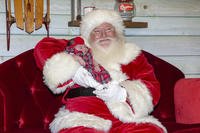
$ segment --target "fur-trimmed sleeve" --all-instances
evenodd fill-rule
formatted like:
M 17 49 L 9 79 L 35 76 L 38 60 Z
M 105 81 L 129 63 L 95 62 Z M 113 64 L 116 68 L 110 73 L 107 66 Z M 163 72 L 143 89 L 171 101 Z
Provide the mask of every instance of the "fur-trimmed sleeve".
M 49 59 L 46 61 L 43 70 L 43 76 L 45 84 L 46 84 L 53 93 L 58 94 L 66 90 L 66 88 L 71 86 L 75 83 L 71 80 L 80 66 L 80 64 L 76 61 L 75 60 L 72 56 L 73 55 L 68 54 L 65 52 L 61 52 L 54 55 Z
M 58 94 L 63 92 L 69 86 L 73 85 L 73 81 L 71 79 L 74 74 L 76 71 L 80 66 L 80 64 L 76 61 L 75 61 L 73 57 L 65 52 L 65 49 L 67 45 L 68 41 L 69 40 L 62 39 L 58 39 L 50 37 L 48 38 L 44 38 L 40 41 L 38 43 L 34 49 L 34 53 L 35 61 L 38 67 L 43 73 L 44 82 L 49 88 L 53 93 Z
M 160 96 L 160 85 L 158 81 L 155 76 L 153 68 L 148 62 L 146 58 L 142 52 L 135 58 L 135 59 L 126 65 L 123 65 L 122 67 L 122 71 L 128 76 L 128 80 L 124 81 L 120 84 L 126 88 L 128 94 L 128 98 L 132 107 L 133 107 L 136 117 L 138 117 L 146 115 L 152 112 L 153 111 L 153 107 L 158 103 Z

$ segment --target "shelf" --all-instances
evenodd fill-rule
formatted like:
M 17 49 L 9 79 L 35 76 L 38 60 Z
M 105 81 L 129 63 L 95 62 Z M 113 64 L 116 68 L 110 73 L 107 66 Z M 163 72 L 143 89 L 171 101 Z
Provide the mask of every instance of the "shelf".
M 124 21 L 125 28 L 147 28 L 148 27 L 148 23 L 146 22 L 138 22 Z M 72 21 L 68 22 L 68 26 L 71 27 L 79 27 L 80 25 L 80 21 L 76 20 L 77 21 Z
M 134 22 L 128 21 L 124 21 L 124 24 L 126 28 L 147 28 L 148 27 L 148 23 L 146 22 Z
M 80 13 L 81 15 L 81 0 L 76 0 L 78 1 L 72 0 L 71 3 L 71 17 L 72 19 L 69 23 L 68 21 L 68 26 L 71 27 L 79 27 L 80 25 L 81 17 Z M 131 21 L 124 21 L 124 24 L 125 28 L 147 28 L 148 26 L 148 22 L 137 22 L 133 21 L 129 20 Z M 80 15 L 75 14 L 77 13 Z M 93 11 L 93 8 L 92 9 Z
M 68 26 L 71 27 L 79 27 L 80 25 L 80 21 L 76 20 L 68 22 Z

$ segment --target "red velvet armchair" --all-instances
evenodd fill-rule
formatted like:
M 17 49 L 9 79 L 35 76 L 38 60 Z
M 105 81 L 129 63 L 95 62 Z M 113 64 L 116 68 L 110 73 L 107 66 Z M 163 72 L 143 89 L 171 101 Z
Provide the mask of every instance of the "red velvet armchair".
M 0 133 L 49 133 L 48 127 L 55 114 L 62 105 L 61 102 L 61 95 L 55 95 L 50 92 L 43 82 L 42 73 L 37 67 L 34 58 L 32 49 L 17 56 L 5 62 L 0 65 Z M 185 120 L 187 121 L 182 120 L 182 114 L 186 115 L 182 112 L 181 114 L 181 102 L 184 102 L 184 100 L 180 101 L 178 93 L 182 93 L 182 89 L 180 89 L 180 81 L 185 83 L 184 74 L 179 70 L 175 67 L 151 54 L 144 52 L 149 61 L 153 66 L 155 70 L 156 75 L 161 84 L 161 98 L 159 103 L 152 114 L 162 122 L 167 129 L 169 133 L 195 133 L 200 132 L 200 120 L 190 122 L 190 119 Z M 198 93 L 200 93 L 200 89 L 198 84 Z M 193 96 L 187 96 L 188 98 Z M 184 94 L 187 95 L 188 93 Z

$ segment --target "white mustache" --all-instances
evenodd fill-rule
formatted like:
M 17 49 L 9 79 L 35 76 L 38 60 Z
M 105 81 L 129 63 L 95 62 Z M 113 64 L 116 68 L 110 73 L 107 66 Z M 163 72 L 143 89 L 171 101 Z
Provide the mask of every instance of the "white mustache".
M 103 38 L 96 41 L 96 43 L 99 43 L 103 41 L 109 40 L 113 41 L 114 39 L 110 37 L 105 37 L 107 38 Z

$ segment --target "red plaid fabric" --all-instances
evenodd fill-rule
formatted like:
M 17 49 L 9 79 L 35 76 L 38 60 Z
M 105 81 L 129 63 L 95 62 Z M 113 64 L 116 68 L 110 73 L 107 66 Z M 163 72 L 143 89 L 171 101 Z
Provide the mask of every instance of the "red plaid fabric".
M 84 45 L 84 41 L 79 39 L 82 39 L 79 37 L 71 40 L 70 40 L 66 48 L 66 52 L 70 54 L 73 54 L 80 57 L 84 60 L 85 64 L 84 68 L 90 72 L 95 80 L 100 83 L 103 84 L 107 83 L 112 80 L 111 79 L 111 78 L 108 72 L 99 64 L 96 65 L 96 64 L 91 53 L 91 50 Z M 74 47 L 78 45 L 83 45 L 88 49 L 86 53 L 83 52 L 76 49 L 76 48 Z M 96 67 L 98 67 L 98 71 L 97 72 Z

